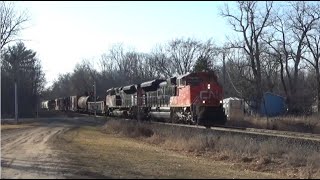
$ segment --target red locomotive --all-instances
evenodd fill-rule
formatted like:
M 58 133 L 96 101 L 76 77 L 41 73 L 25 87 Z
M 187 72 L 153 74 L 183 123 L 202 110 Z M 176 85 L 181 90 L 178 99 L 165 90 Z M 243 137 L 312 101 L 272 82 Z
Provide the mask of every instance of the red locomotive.
M 167 79 L 157 79 L 139 84 L 116 88 L 107 89 L 106 104 L 106 116 L 119 116 L 135 118 L 160 120 L 168 122 L 177 123 L 196 124 L 208 127 L 216 125 L 222 125 L 226 123 L 226 116 L 222 104 L 222 89 L 217 80 L 216 75 L 212 72 L 198 72 L 194 73 L 188 73 L 184 75 Z

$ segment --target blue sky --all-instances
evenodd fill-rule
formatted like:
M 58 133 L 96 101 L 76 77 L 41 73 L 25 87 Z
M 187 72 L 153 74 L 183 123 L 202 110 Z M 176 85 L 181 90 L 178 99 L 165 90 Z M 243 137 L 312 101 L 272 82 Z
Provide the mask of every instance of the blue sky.
M 207 40 L 211 38 L 218 44 L 225 42 L 226 35 L 230 35 L 232 31 L 226 20 L 219 16 L 219 8 L 224 6 L 226 2 L 194 1 L 178 1 L 174 2 L 154 1 L 147 2 L 131 1 L 126 2 L 122 1 L 115 2 L 107 1 L 68 2 L 64 1 L 50 2 L 23 1 L 15 3 L 17 10 L 27 10 L 31 20 L 26 24 L 28 28 L 22 31 L 21 36 L 25 41 L 26 46 L 36 51 L 46 74 L 46 78 L 48 82 L 47 86 L 51 85 L 53 80 L 57 78 L 59 73 L 72 72 L 75 65 L 84 59 L 88 59 L 98 67 L 98 60 L 102 53 L 107 52 L 111 46 L 117 43 L 121 43 L 138 51 L 143 52 L 148 52 L 157 44 L 163 44 L 175 38 L 186 37 L 195 38 L 201 40 Z

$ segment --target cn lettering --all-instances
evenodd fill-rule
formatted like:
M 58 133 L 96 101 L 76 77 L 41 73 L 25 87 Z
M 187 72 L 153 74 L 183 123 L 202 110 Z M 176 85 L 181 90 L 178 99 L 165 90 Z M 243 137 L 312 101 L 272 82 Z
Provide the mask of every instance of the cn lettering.
M 213 98 L 216 99 L 220 99 L 222 97 L 221 93 L 217 92 L 210 91 L 204 90 L 205 91 L 200 91 L 200 99 L 204 100 L 208 100 Z

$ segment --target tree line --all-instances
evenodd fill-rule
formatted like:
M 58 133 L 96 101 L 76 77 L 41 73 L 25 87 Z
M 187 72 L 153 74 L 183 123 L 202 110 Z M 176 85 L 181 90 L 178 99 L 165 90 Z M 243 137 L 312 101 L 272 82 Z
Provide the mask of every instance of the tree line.
M 93 91 L 93 83 L 96 82 L 97 94 L 102 100 L 105 96 L 106 90 L 113 87 L 119 87 L 133 84 L 140 83 L 158 78 L 168 78 L 177 75 L 185 74 L 195 67 L 201 68 L 203 66 L 209 70 L 214 67 L 210 65 L 217 54 L 217 50 L 215 45 L 209 39 L 206 43 L 193 39 L 184 39 L 182 38 L 173 40 L 166 44 L 156 46 L 151 53 L 146 53 L 138 52 L 134 50 L 126 48 L 123 44 L 116 44 L 106 53 L 102 54 L 99 60 L 99 69 L 94 69 L 92 62 L 88 60 L 84 60 L 80 63 L 76 65 L 72 73 L 60 74 L 58 78 L 48 90 L 44 92 L 45 96 L 52 99 L 59 97 L 74 95 L 82 95 L 86 92 Z M 198 59 L 201 59 L 201 63 L 195 65 Z
M 212 39 L 205 41 L 188 38 L 177 38 L 160 45 L 155 46 L 149 53 L 142 53 L 132 50 L 125 49 L 123 44 L 117 44 L 99 58 L 101 69 L 95 70 L 88 60 L 77 65 L 73 73 L 61 75 L 49 91 L 52 98 L 61 95 L 78 94 L 85 90 L 91 90 L 94 79 L 97 84 L 97 90 L 100 97 L 105 96 L 105 92 L 108 88 L 136 83 L 157 78 L 166 78 L 196 70 L 214 70 L 219 76 L 219 81 L 224 86 L 224 97 L 234 96 L 243 98 L 248 101 L 254 101 L 258 110 L 264 92 L 272 92 L 286 97 L 289 113 L 294 114 L 309 113 L 313 104 L 318 103 L 318 112 L 320 108 L 320 73 L 319 68 L 320 46 L 320 3 L 314 2 L 298 1 L 294 2 L 250 1 L 238 1 L 232 6 L 228 3 L 221 10 L 220 15 L 227 21 L 234 32 L 234 38 L 229 37 L 227 42 L 222 45 L 216 45 Z
M 256 102 L 254 108 L 258 109 L 264 92 L 272 92 L 285 97 L 290 114 L 305 114 L 311 111 L 312 106 L 316 104 L 319 112 L 320 108 L 320 72 L 319 67 L 320 49 L 320 2 L 310 2 L 302 1 L 288 2 L 256 1 L 239 1 L 228 3 L 221 9 L 220 14 L 228 23 L 234 32 L 224 44 L 217 45 L 214 40 L 210 39 L 205 41 L 196 39 L 182 37 L 171 40 L 165 43 L 156 45 L 149 53 L 143 53 L 127 48 L 122 44 L 116 44 L 99 58 L 98 69 L 94 68 L 93 61 L 86 59 L 76 65 L 73 72 L 60 75 L 50 88 L 40 92 L 42 99 L 51 99 L 73 95 L 80 95 L 93 90 L 93 83 L 96 82 L 98 99 L 104 99 L 106 90 L 112 87 L 118 87 L 143 82 L 157 78 L 166 78 L 194 71 L 215 71 L 224 90 L 224 97 L 237 97 Z

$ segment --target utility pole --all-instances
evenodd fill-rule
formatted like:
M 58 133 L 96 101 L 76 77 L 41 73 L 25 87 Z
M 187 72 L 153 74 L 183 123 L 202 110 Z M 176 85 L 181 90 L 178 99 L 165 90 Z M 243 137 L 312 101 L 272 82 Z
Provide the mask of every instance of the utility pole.
M 142 102 L 141 104 L 142 100 L 142 94 L 141 90 L 140 85 L 138 85 L 137 90 L 137 119 L 140 124 L 141 119 L 140 115 L 141 111 L 140 113 L 140 109 Z
M 0 47 L 0 72 L 2 68 L 3 59 L 2 61 L 2 50 Z M 2 92 L 1 94 L 2 88 L 0 88 L 0 102 L 3 102 L 1 100 L 1 96 Z M 1 120 L 1 103 L 0 104 L 0 122 Z M 0 86 L 1 84 L 1 76 L 0 78 Z M 1 136 L 1 130 L 0 132 L 0 138 Z M 0 174 L 1 174 L 1 170 L 0 169 Z M 0 149 L 0 153 L 1 155 L 1 151 Z M 1 179 L 1 175 L 0 176 Z
M 95 101 L 94 106 L 94 115 L 96 118 L 96 111 L 97 107 L 96 102 L 96 83 L 94 80 L 94 103 Z
M 18 122 L 18 103 L 17 88 L 17 83 L 16 80 L 14 84 L 15 92 L 15 120 L 17 124 Z
M 15 120 L 18 125 L 18 102 L 17 87 L 18 71 L 18 62 L 17 62 L 18 60 L 16 56 L 15 55 L 14 70 L 14 83 L 15 99 Z
M 226 80 L 225 76 L 226 70 L 225 64 L 225 60 L 226 54 L 225 56 L 225 51 L 224 49 L 222 53 L 223 65 L 223 84 L 225 85 L 226 81 L 225 78 Z
M 39 110 L 38 111 L 39 106 L 39 102 L 40 103 L 37 95 L 36 98 L 36 119 L 38 119 L 38 112 Z

